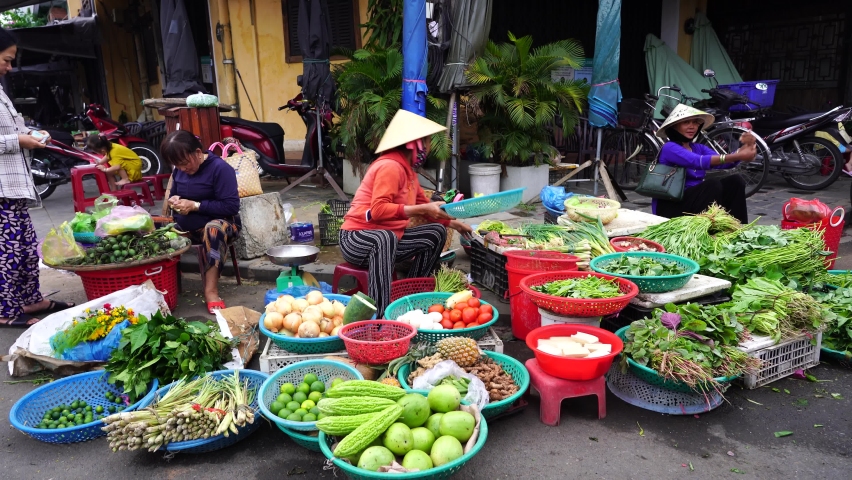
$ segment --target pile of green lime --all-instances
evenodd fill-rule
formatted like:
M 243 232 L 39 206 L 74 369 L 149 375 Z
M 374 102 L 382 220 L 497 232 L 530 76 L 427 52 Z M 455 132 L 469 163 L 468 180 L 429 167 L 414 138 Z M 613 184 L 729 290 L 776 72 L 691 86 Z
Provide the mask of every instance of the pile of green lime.
M 49 409 L 45 412 L 41 421 L 35 428 L 44 429 L 58 429 L 74 427 L 90 423 L 103 418 L 108 414 L 122 411 L 125 407 L 125 403 L 121 396 L 108 391 L 105 395 L 106 400 L 112 403 L 106 407 L 99 405 L 90 405 L 85 401 L 81 399 L 75 400 L 69 404 L 61 404 Z
M 270 411 L 275 412 L 280 418 L 297 422 L 313 422 L 325 417 L 319 411 L 316 405 L 325 395 L 326 386 L 313 372 L 304 376 L 302 383 L 297 386 L 289 382 L 281 385 L 279 394 L 269 407 Z M 331 388 L 344 381 L 339 378 L 334 378 L 331 383 Z

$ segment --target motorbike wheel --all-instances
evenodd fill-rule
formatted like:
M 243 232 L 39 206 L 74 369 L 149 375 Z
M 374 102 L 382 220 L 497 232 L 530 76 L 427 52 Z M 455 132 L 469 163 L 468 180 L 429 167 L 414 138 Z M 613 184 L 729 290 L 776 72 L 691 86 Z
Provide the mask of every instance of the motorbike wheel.
M 770 153 L 761 142 L 756 142 L 757 152 L 755 159 L 750 162 L 741 162 L 736 167 L 728 169 L 718 169 L 707 171 L 706 179 L 718 178 L 738 173 L 745 180 L 747 198 L 758 192 L 768 177 L 768 168 Z M 742 127 L 727 125 L 718 127 L 714 125 L 706 132 L 698 137 L 699 142 L 711 148 L 719 154 L 729 154 L 737 151 L 740 146 L 739 137 L 748 131 Z
M 34 176 L 35 191 L 40 197 L 42 201 L 46 199 L 56 191 L 56 185 L 51 183 L 48 181 L 38 182 Z M 41 159 L 34 157 L 31 162 L 31 169 L 49 172 L 50 170 L 49 166 Z
M 804 190 L 814 191 L 823 189 L 834 183 L 840 175 L 844 164 L 842 155 L 837 147 L 831 142 L 822 138 L 808 136 L 798 141 L 801 152 L 805 157 L 805 161 L 812 160 L 819 164 L 814 166 L 813 175 L 784 175 L 785 181 L 792 186 Z M 802 161 L 792 143 L 788 146 L 783 146 L 783 152 L 774 152 L 778 154 L 787 154 L 791 161 Z
M 161 161 L 159 154 L 153 146 L 147 143 L 131 143 L 128 147 L 142 159 L 142 175 L 145 176 L 153 175 L 161 173 L 168 173 L 168 165 Z

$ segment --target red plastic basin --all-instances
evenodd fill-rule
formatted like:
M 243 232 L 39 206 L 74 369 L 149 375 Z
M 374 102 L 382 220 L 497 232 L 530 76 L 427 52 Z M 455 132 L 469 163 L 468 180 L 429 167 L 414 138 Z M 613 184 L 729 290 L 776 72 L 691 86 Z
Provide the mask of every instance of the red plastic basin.
M 624 247 L 616 244 L 622 242 L 630 242 L 632 246 L 638 244 L 644 244 L 649 247 L 653 248 L 660 253 L 665 253 L 665 248 L 660 244 L 656 242 L 636 237 L 621 236 L 623 237 L 616 237 L 611 239 L 610 243 L 616 252 L 628 252 L 630 247 Z M 641 252 L 643 250 L 636 250 Z
M 579 324 L 566 324 L 562 325 L 551 325 L 538 328 L 529 333 L 526 338 L 526 344 L 533 352 L 542 370 L 549 375 L 562 379 L 583 381 L 596 379 L 604 375 L 608 372 L 615 357 L 619 355 L 623 348 L 623 342 L 618 336 L 606 330 L 597 327 Z M 570 336 L 580 332 L 596 336 L 601 343 L 607 343 L 611 345 L 611 351 L 609 355 L 600 357 L 575 359 L 552 355 L 540 351 L 536 348 L 539 339 L 546 339 L 556 336 Z

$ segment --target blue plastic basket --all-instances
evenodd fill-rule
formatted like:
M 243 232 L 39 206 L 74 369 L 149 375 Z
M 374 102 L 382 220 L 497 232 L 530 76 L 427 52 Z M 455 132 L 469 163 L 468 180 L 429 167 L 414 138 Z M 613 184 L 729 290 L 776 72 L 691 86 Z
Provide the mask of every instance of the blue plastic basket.
M 408 295 L 393 302 L 385 309 L 384 319 L 394 320 L 411 310 L 419 309 L 426 313 L 429 307 L 435 304 L 444 304 L 454 294 L 441 292 L 428 292 Z M 485 335 L 489 328 L 496 323 L 499 317 L 498 309 L 493 305 L 480 299 L 481 305 L 488 305 L 492 306 L 493 317 L 491 321 L 485 324 L 461 329 L 431 330 L 419 329 L 412 342 L 416 343 L 423 342 L 435 343 L 446 337 L 466 337 L 478 339 Z
M 330 360 L 305 360 L 287 366 L 273 374 L 263 383 L 258 396 L 260 400 L 260 408 L 263 415 L 278 426 L 288 430 L 305 431 L 317 431 L 316 422 L 298 422 L 282 419 L 268 408 L 273 403 L 279 394 L 281 385 L 288 382 L 296 385 L 300 384 L 307 373 L 314 373 L 329 389 L 333 379 L 338 378 L 345 380 L 363 380 L 363 376 L 354 367 L 338 362 Z
M 556 218 L 557 218 L 561 216 L 566 212 L 563 210 L 561 211 L 550 208 L 551 207 L 544 206 L 545 210 L 551 215 Z
M 246 438 L 259 428 L 262 422 L 258 415 L 259 395 L 259 389 L 268 376 L 264 373 L 252 370 L 238 370 L 241 381 L 245 379 L 249 379 L 249 389 L 255 389 L 254 398 L 250 405 L 255 413 L 255 422 L 238 428 L 238 434 L 230 434 L 227 438 L 222 434 L 210 438 L 170 443 L 164 446 L 165 450 L 171 452 L 196 453 L 204 453 L 218 450 L 234 444 Z M 145 408 L 167 393 L 174 383 L 157 390 L 156 394 L 148 397 L 149 401 L 138 408 Z M 208 375 L 218 378 L 234 375 L 235 370 L 220 370 L 208 373 Z
M 77 399 L 82 399 L 90 405 L 107 407 L 116 405 L 105 397 L 106 391 L 122 396 L 123 390 L 107 381 L 109 374 L 103 371 L 95 371 L 75 375 L 46 384 L 24 396 L 14 404 L 9 415 L 11 425 L 34 439 L 49 443 L 72 443 L 85 441 L 107 435 L 101 428 L 105 425 L 101 420 L 63 429 L 41 429 L 32 427 L 38 425 L 46 411 L 62 403 L 70 403 Z M 154 397 L 158 382 L 154 380 L 147 395 L 135 403 L 127 407 L 124 411 L 135 410 Z
M 668 253 L 650 252 L 618 252 L 597 257 L 591 260 L 590 267 L 593 271 L 622 278 L 629 280 L 637 285 L 641 293 L 659 293 L 668 292 L 682 288 L 687 284 L 694 274 L 698 273 L 700 266 L 693 260 Z M 609 263 L 620 259 L 623 256 L 640 258 L 647 257 L 663 263 L 675 263 L 685 268 L 685 273 L 676 275 L 658 276 L 638 276 L 613 273 L 606 269 Z
M 727 89 L 746 96 L 754 103 L 746 105 L 735 105 L 730 107 L 730 111 L 739 111 L 754 110 L 758 103 L 762 109 L 773 105 L 777 86 L 780 80 L 755 80 L 740 83 L 730 84 L 718 85 L 718 89 Z M 763 88 L 756 88 L 759 86 Z
M 343 341 L 338 335 L 328 337 L 308 339 L 290 337 L 274 333 L 264 327 L 265 312 L 259 320 L 259 328 L 261 332 L 269 338 L 280 348 L 292 353 L 309 354 L 315 354 L 339 352 L 345 349 Z M 346 306 L 349 302 L 352 296 L 335 294 L 322 294 L 325 299 L 341 301 Z
M 467 218 L 488 215 L 505 211 L 515 207 L 521 202 L 525 188 L 516 189 L 498 193 L 465 200 L 458 202 L 446 204 L 441 207 L 450 215 L 456 218 Z

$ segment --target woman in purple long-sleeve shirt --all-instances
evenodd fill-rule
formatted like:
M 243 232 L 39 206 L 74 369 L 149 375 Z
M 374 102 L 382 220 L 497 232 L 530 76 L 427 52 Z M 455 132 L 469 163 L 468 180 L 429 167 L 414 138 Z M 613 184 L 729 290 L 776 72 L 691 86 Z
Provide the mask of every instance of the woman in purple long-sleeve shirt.
M 161 156 L 174 167 L 172 187 L 168 204 L 174 212 L 174 220 L 180 229 L 189 233 L 192 242 L 200 248 L 202 257 L 207 259 L 202 274 L 205 298 L 209 313 L 213 314 L 216 309 L 226 308 L 224 302 L 219 296 L 218 280 L 229 251 L 229 246 L 237 237 L 241 228 L 240 213 L 240 201 L 235 169 L 219 157 L 203 149 L 198 138 L 190 132 L 179 130 L 168 134 L 161 144 Z M 216 274 L 209 274 L 213 268 Z
M 754 159 L 756 152 L 754 137 L 749 134 L 742 135 L 740 141 L 742 145 L 738 151 L 730 154 L 720 155 L 709 147 L 691 142 L 700 131 L 707 128 L 713 122 L 714 116 L 685 105 L 678 105 L 656 133 L 658 137 L 668 141 L 662 148 L 658 162 L 665 165 L 685 167 L 686 173 L 686 181 L 683 196 L 680 201 L 652 199 L 652 210 L 657 215 L 669 218 L 701 213 L 714 203 L 724 208 L 742 223 L 748 223 L 744 180 L 738 175 L 730 175 L 720 179 L 705 179 L 706 170 L 732 168 L 739 162 L 748 162 Z

